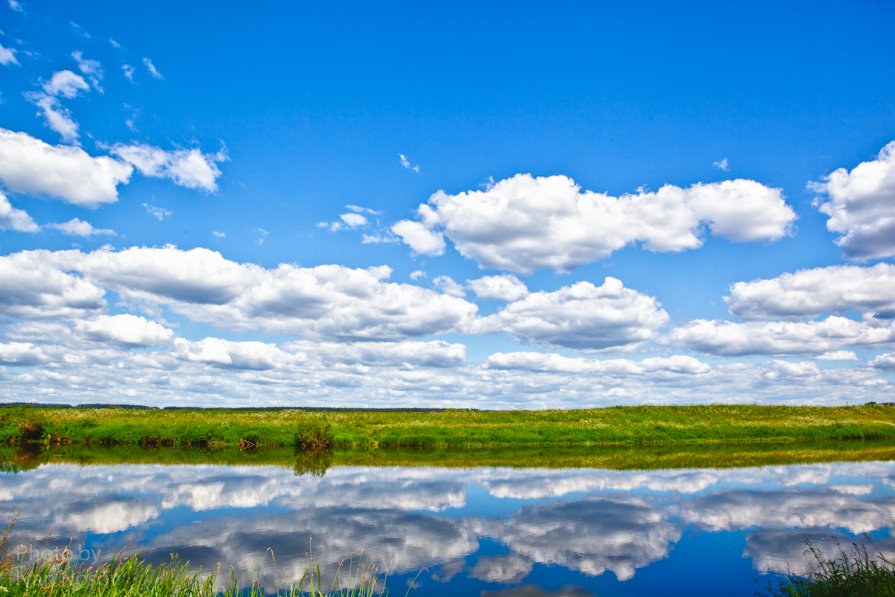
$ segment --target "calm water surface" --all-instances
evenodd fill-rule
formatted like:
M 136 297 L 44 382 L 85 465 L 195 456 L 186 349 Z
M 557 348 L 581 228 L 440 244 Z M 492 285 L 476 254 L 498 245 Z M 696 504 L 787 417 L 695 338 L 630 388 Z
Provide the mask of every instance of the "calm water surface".
M 5 516 L 19 515 L 11 541 L 26 557 L 68 545 L 82 556 L 102 560 L 123 549 L 137 550 L 153 562 L 167 560 L 171 552 L 207 569 L 219 562 L 248 572 L 271 568 L 268 547 L 275 551 L 280 581 L 299 577 L 305 569 L 309 548 L 327 576 L 341 560 L 360 557 L 391 573 L 388 582 L 392 595 L 402 595 L 415 577 L 415 595 L 752 595 L 779 572 L 806 570 L 805 540 L 827 549 L 859 539 L 891 557 L 895 556 L 895 462 L 864 462 L 742 468 L 644 471 L 519 469 L 499 468 L 449 469 L 422 467 L 335 467 L 321 476 L 295 475 L 292 470 L 276 467 L 131 465 L 110 466 L 44 465 L 27 472 L 0 474 L 0 510 Z

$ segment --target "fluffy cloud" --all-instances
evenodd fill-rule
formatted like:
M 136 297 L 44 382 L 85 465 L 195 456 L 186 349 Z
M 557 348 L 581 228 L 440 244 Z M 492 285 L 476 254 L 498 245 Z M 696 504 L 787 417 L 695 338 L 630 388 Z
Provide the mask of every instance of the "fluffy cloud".
M 449 295 L 459 297 L 465 297 L 466 293 L 466 289 L 449 276 L 443 275 L 435 277 L 432 281 L 433 285 L 442 292 Z
M 22 232 L 35 232 L 39 231 L 39 227 L 25 211 L 13 208 L 5 195 L 0 191 L 0 229 L 12 230 Z
M 110 229 L 99 229 L 95 228 L 88 222 L 78 218 L 74 218 L 64 223 L 55 223 L 47 225 L 47 227 L 58 230 L 64 234 L 72 236 L 76 236 L 87 237 L 99 235 L 108 235 L 112 236 L 116 235 L 115 231 Z
M 171 341 L 174 336 L 173 331 L 153 321 L 148 320 L 143 317 L 129 314 L 110 316 L 100 316 L 95 319 L 77 322 L 78 329 L 91 339 L 96 341 L 116 343 L 126 347 L 157 346 Z
M 175 343 L 177 350 L 182 357 L 189 361 L 205 363 L 217 367 L 228 369 L 264 370 L 277 368 L 304 360 L 303 355 L 290 354 L 283 351 L 275 345 L 254 341 L 245 341 L 237 342 L 216 338 L 206 338 L 197 342 L 192 342 L 178 338 Z
M 85 80 L 79 75 L 69 70 L 62 70 L 54 73 L 49 81 L 44 82 L 42 86 L 45 93 L 52 96 L 62 97 L 70 99 L 75 97 L 83 91 L 89 90 L 89 86 Z
M 341 214 L 340 219 L 344 224 L 350 228 L 354 228 L 356 227 L 365 225 L 367 222 L 367 218 L 363 215 L 358 213 L 348 212 L 350 213 Z
M 873 359 L 870 363 L 870 365 L 876 368 L 884 370 L 895 371 L 895 353 L 885 353 Z
M 507 332 L 522 343 L 543 344 L 588 350 L 631 346 L 653 338 L 657 329 L 668 323 L 668 316 L 654 298 L 624 287 L 621 281 L 608 276 L 601 287 L 597 287 L 589 282 L 579 282 L 552 292 L 534 292 L 515 302 L 509 304 L 496 314 L 480 319 L 473 329 L 482 332 Z
M 821 267 L 784 274 L 775 278 L 736 283 L 731 288 L 730 295 L 724 298 L 732 314 L 747 319 L 793 318 L 818 315 L 830 312 L 838 313 L 853 311 L 868 314 L 877 314 L 883 318 L 895 318 L 895 265 L 880 263 L 872 267 L 842 266 Z
M 222 174 L 216 164 L 228 160 L 226 151 L 222 150 L 215 154 L 206 154 L 197 149 L 164 150 L 160 148 L 143 144 L 119 145 L 111 147 L 111 153 L 137 169 L 145 176 L 170 179 L 177 185 L 193 189 L 200 189 L 214 193 L 217 189 L 216 179 Z
M 485 276 L 477 279 L 467 280 L 467 287 L 480 299 L 490 299 L 511 302 L 519 300 L 528 294 L 528 287 L 516 277 L 512 275 L 496 275 L 494 276 Z
M 668 357 L 658 357 L 646 358 L 639 362 L 626 359 L 617 359 L 597 360 L 566 356 L 558 354 L 531 352 L 517 352 L 513 353 L 495 353 L 489 356 L 486 361 L 487 366 L 498 369 L 532 371 L 552 373 L 585 374 L 600 373 L 634 375 L 649 372 L 658 372 L 688 374 L 699 374 L 708 372 L 710 368 L 707 364 L 687 355 L 676 355 Z
M 118 199 L 117 185 L 128 183 L 132 172 L 131 166 L 105 156 L 92 157 L 79 147 L 50 145 L 23 133 L 0 129 L 0 179 L 10 191 L 21 193 L 52 196 L 76 205 L 93 208 L 105 203 L 114 203 Z
M 68 273 L 43 260 L 44 251 L 12 254 L 0 257 L 0 313 L 12 317 L 37 318 L 69 317 L 78 316 L 104 308 L 104 290 L 79 276 Z
M 391 229 L 418 254 L 439 255 L 444 252 L 444 235 L 450 238 L 459 252 L 482 267 L 526 273 L 543 268 L 564 271 L 604 258 L 626 245 L 639 242 L 650 251 L 680 251 L 702 246 L 701 230 L 705 226 L 712 234 L 738 242 L 776 240 L 786 235 L 795 217 L 793 210 L 786 204 L 780 191 L 750 180 L 731 180 L 717 183 L 697 184 L 687 188 L 665 185 L 656 192 L 644 192 L 618 197 L 582 190 L 567 176 L 535 177 L 528 174 L 518 174 L 482 190 L 462 192 L 453 196 L 440 190 L 418 209 L 419 221 L 403 220 Z
M 439 341 L 356 342 L 352 343 L 320 342 L 299 341 L 287 344 L 286 348 L 294 351 L 311 354 L 326 366 L 341 365 L 355 365 L 393 367 L 397 366 L 410 367 L 426 367 L 445 368 L 463 366 L 466 359 L 466 345 Z
M 264 330 L 273 333 L 346 339 L 389 340 L 458 330 L 474 317 L 477 306 L 467 301 L 413 285 L 386 282 L 392 271 L 386 267 L 355 269 L 334 265 L 305 268 L 283 263 L 274 270 L 227 260 L 220 253 L 201 248 L 184 251 L 169 246 L 162 248 L 132 248 L 120 251 L 104 249 L 88 253 L 76 251 L 34 251 L 7 256 L 10 263 L 41 262 L 44 268 L 52 266 L 59 277 L 80 273 L 83 283 L 114 291 L 125 300 L 148 305 L 165 306 L 194 320 L 217 325 L 223 329 Z
M 817 356 L 817 360 L 834 361 L 855 361 L 860 360 L 858 356 L 855 352 L 847 350 L 838 350 L 836 351 L 826 352 Z
M 18 365 L 25 366 L 41 364 L 47 360 L 41 348 L 29 342 L 12 342 L 10 343 L 0 343 L 0 364 L 7 365 Z
M 736 356 L 760 354 L 772 355 L 801 354 L 821 354 L 839 350 L 844 347 L 867 346 L 890 346 L 895 340 L 895 324 L 859 321 L 837 316 L 831 316 L 823 320 L 807 322 L 756 322 L 740 323 L 712 320 L 696 320 L 671 331 L 668 336 L 671 342 L 684 348 L 717 355 Z
M 429 228 L 422 223 L 408 220 L 403 220 L 398 222 L 391 227 L 391 231 L 396 235 L 416 253 L 421 255 L 438 256 L 443 254 L 445 250 L 445 242 L 442 234 L 434 231 Z
M 347 229 L 352 229 L 368 225 L 368 218 L 362 213 L 367 209 L 356 206 L 346 206 L 350 211 L 340 215 L 339 220 L 331 222 L 320 222 L 317 227 L 326 228 L 334 232 Z M 375 213 L 371 209 L 370 212 Z
M 811 189 L 822 194 L 824 198 L 817 201 L 818 209 L 829 217 L 826 227 L 832 232 L 841 234 L 836 241 L 847 257 L 858 260 L 871 259 L 895 255 L 895 140 L 886 145 L 874 160 L 863 162 L 850 171 L 844 168 L 837 169 L 820 182 L 809 185 Z

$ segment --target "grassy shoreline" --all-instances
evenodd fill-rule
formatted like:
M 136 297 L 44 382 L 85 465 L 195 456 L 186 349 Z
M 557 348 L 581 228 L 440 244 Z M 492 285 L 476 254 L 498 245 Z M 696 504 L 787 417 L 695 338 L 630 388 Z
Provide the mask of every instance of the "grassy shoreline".
M 770 406 L 645 406 L 574 410 L 517 411 L 343 411 L 194 409 L 42 408 L 0 406 L 0 444 L 55 444 L 237 448 L 248 449 L 279 447 L 360 449 L 381 448 L 431 448 L 574 447 L 625 445 L 716 444 L 861 440 L 895 440 L 895 406 L 872 404 L 846 407 Z

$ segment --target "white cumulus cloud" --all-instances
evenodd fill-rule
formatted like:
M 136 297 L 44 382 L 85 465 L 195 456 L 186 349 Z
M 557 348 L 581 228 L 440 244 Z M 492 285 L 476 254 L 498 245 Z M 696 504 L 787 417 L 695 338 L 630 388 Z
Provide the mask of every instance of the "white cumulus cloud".
M 77 328 L 91 339 L 104 342 L 112 342 L 127 347 L 134 347 L 157 346 L 170 342 L 174 336 L 174 332 L 158 323 L 148 320 L 143 317 L 129 314 L 122 314 L 110 316 L 103 315 L 91 320 L 77 321 Z
M 70 99 L 76 97 L 80 92 L 89 90 L 89 86 L 85 80 L 79 75 L 69 70 L 62 70 L 54 73 L 49 81 L 46 81 L 42 86 L 45 93 L 54 96 L 68 98 Z
M 444 251 L 444 235 L 450 239 L 461 254 L 476 261 L 480 267 L 527 273 L 544 268 L 562 272 L 604 258 L 626 245 L 639 243 L 648 250 L 662 252 L 692 249 L 702 246 L 703 227 L 715 235 L 737 242 L 772 241 L 787 235 L 796 215 L 784 200 L 781 191 L 750 180 L 742 179 L 695 185 L 685 188 L 667 184 L 655 192 L 642 191 L 618 197 L 581 189 L 567 176 L 534 177 L 528 174 L 518 174 L 481 190 L 467 191 L 452 195 L 440 190 L 418 209 L 419 221 L 404 220 L 394 225 L 391 230 L 417 253 L 440 256 Z
M 40 230 L 38 226 L 27 212 L 12 207 L 6 195 L 0 192 L 0 229 L 17 231 L 22 232 L 36 232 Z
M 51 196 L 79 206 L 94 208 L 105 203 L 115 203 L 118 198 L 117 186 L 128 182 L 132 172 L 131 166 L 105 156 L 92 157 L 81 148 L 62 145 L 50 145 L 25 133 L 12 131 L 0 128 L 0 180 L 11 191 L 20 193 Z
M 270 269 L 253 264 L 230 261 L 217 252 L 202 248 L 185 251 L 170 246 L 161 248 L 134 248 L 118 251 L 106 248 L 87 253 L 77 251 L 27 252 L 6 256 L 11 266 L 26 267 L 36 262 L 55 269 L 56 277 L 79 275 L 78 279 L 100 288 L 113 291 L 125 300 L 141 304 L 167 307 L 184 316 L 229 330 L 265 330 L 272 333 L 295 334 L 311 338 L 389 340 L 461 330 L 475 315 L 478 308 L 468 301 L 414 285 L 388 282 L 391 271 L 387 266 L 355 269 L 337 265 L 323 265 L 309 268 L 286 264 Z
M 823 195 L 817 202 L 818 209 L 829 217 L 826 228 L 840 235 L 836 241 L 848 258 L 859 260 L 873 259 L 895 255 L 895 140 L 886 145 L 874 160 L 863 162 L 851 170 L 840 168 L 832 172 L 822 181 L 810 184 L 809 188 Z
M 736 356 L 760 354 L 773 355 L 800 354 L 822 354 L 842 350 L 847 347 L 890 347 L 895 340 L 895 324 L 852 320 L 844 317 L 831 316 L 821 321 L 797 322 L 750 322 L 742 323 L 712 320 L 696 320 L 670 331 L 668 337 L 672 343 L 688 349 L 716 355 Z
M 438 256 L 443 254 L 445 250 L 445 242 L 442 234 L 431 229 L 422 223 L 409 220 L 403 220 L 398 222 L 391 227 L 391 231 L 396 235 L 416 253 L 421 255 Z
M 895 371 L 895 353 L 885 353 L 873 359 L 870 363 L 870 365 L 876 368 L 886 370 Z
M 522 343 L 543 344 L 586 350 L 630 347 L 653 338 L 657 330 L 668 323 L 668 315 L 654 298 L 625 287 L 621 281 L 608 276 L 599 288 L 588 282 L 579 282 L 552 292 L 534 292 L 506 306 L 495 314 L 476 320 L 473 330 L 481 332 L 506 332 Z
M 731 313 L 745 319 L 766 319 L 814 316 L 829 312 L 839 313 L 853 311 L 868 314 L 879 314 L 887 319 L 895 316 L 895 264 L 880 263 L 872 267 L 846 266 L 833 266 L 801 270 L 794 273 L 786 273 L 775 278 L 736 283 L 731 288 L 730 295 L 725 298 Z
M 686 355 L 675 355 L 667 357 L 654 357 L 636 361 L 625 359 L 611 359 L 599 360 L 565 356 L 560 354 L 529 352 L 517 352 L 513 353 L 495 353 L 486 358 L 486 364 L 489 368 L 571 374 L 597 374 L 601 373 L 634 375 L 659 372 L 685 374 L 701 374 L 710 371 L 710 366 L 696 358 Z
M 275 345 L 256 341 L 232 341 L 210 337 L 196 342 L 192 342 L 178 338 L 175 342 L 176 348 L 181 357 L 189 361 L 205 363 L 217 367 L 228 369 L 265 370 L 278 368 L 303 360 L 303 355 L 290 354 L 282 350 Z
M 506 302 L 512 302 L 520 299 L 528 294 L 528 287 L 514 275 L 495 275 L 493 276 L 485 276 L 477 279 L 467 280 L 467 287 L 475 294 L 477 298 L 498 300 Z

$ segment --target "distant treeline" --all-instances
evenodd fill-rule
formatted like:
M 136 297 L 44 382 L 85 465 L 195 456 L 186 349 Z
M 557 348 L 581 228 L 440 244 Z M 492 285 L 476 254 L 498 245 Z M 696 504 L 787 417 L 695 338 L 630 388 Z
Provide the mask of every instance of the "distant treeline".
M 109 409 L 144 410 L 179 410 L 234 411 L 268 411 L 273 412 L 288 411 L 327 412 L 442 412 L 459 409 L 442 408 L 400 407 L 379 408 L 375 407 L 333 407 L 311 406 L 292 406 L 212 407 L 182 406 L 157 406 L 126 404 L 102 403 L 85 403 L 76 405 L 20 402 L 0 402 L 0 408 L 7 407 L 24 407 L 41 409 Z M 483 409 L 474 409 L 470 408 L 458 410 L 481 411 Z

